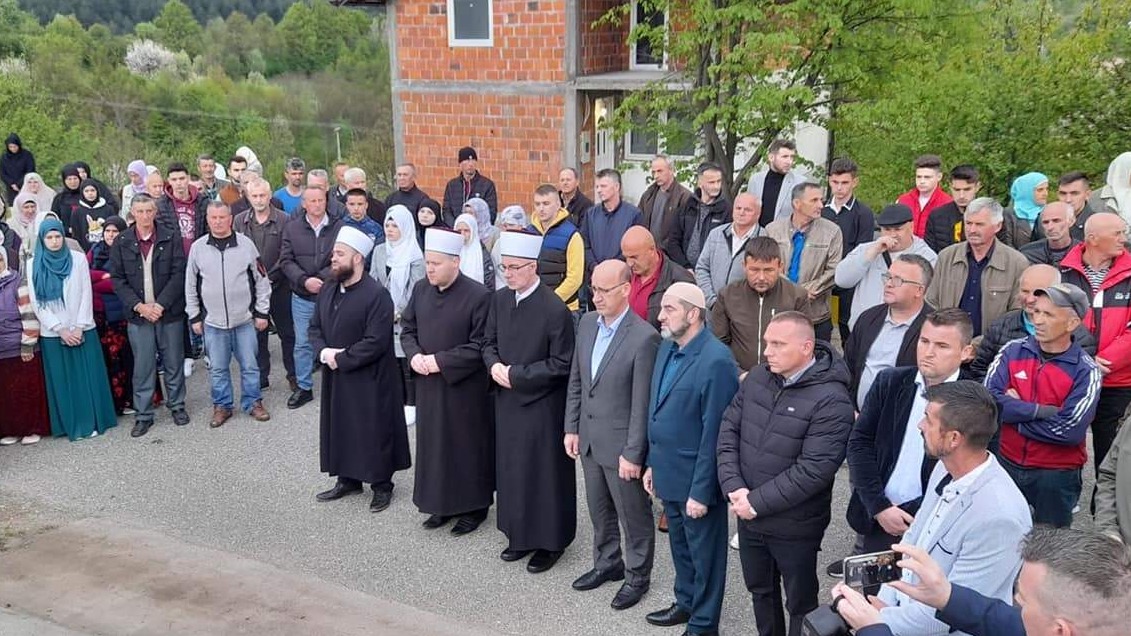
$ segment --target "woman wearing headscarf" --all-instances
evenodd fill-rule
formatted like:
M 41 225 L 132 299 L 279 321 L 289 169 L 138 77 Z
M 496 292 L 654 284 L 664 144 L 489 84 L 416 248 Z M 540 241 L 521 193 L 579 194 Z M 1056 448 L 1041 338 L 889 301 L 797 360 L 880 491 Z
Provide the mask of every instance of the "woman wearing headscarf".
M 3 183 L 4 193 L 3 202 L 12 202 L 20 190 L 25 176 L 35 171 L 36 167 L 34 155 L 24 147 L 20 137 L 13 131 L 6 139 L 4 151 L 0 155 L 0 179 Z
M 51 432 L 44 375 L 40 357 L 35 355 L 39 339 L 39 323 L 31 306 L 26 275 L 22 276 L 10 266 L 4 251 L 0 249 L 0 391 L 5 397 L 4 408 L 0 409 L 0 445 L 9 445 L 17 443 L 32 444 Z
M 236 155 L 243 157 L 247 160 L 247 166 L 246 168 L 254 171 L 263 176 L 263 167 L 255 152 L 247 146 L 241 146 L 236 151 Z
M 470 215 L 476 220 L 478 237 L 489 253 L 493 248 L 496 241 L 499 235 L 499 230 L 491 224 L 490 210 L 486 201 L 478 197 L 474 197 L 467 200 L 463 208 L 463 213 Z
M 1131 222 L 1131 152 L 1124 152 L 1115 158 L 1110 164 L 1107 172 L 1106 183 L 1099 193 L 1100 206 L 1092 206 L 1097 210 L 1103 210 L 1119 214 L 1126 221 Z
M 412 214 L 404 205 L 393 205 L 386 211 L 384 224 L 385 242 L 376 246 L 373 251 L 370 275 L 385 286 L 390 292 L 394 306 L 393 340 L 396 358 L 402 372 L 406 423 L 415 423 L 415 393 L 412 379 L 413 373 L 406 359 L 400 340 L 401 328 L 400 319 L 411 298 L 414 287 L 425 275 L 422 251 L 416 240 L 416 229 Z
M 418 246 L 423 250 L 425 243 L 425 232 L 430 227 L 446 227 L 440 215 L 441 206 L 439 202 L 429 198 L 425 198 L 420 203 L 417 209 L 416 214 L 417 238 Z
M 70 236 L 77 240 L 85 253 L 90 250 L 91 246 L 102 241 L 104 222 L 115 214 L 111 206 L 101 195 L 96 183 L 90 179 L 86 179 L 81 182 L 80 189 L 80 206 L 76 213 L 72 214 L 70 230 Z
M 1006 209 L 1005 215 L 1008 219 L 1003 226 L 1007 231 L 1004 239 L 1007 244 L 1018 249 L 1030 241 L 1033 226 L 1038 222 L 1039 214 L 1048 201 L 1049 178 L 1040 172 L 1030 172 L 1015 179 L 1010 187 L 1011 207 Z
M 485 286 L 490 290 L 495 290 L 494 265 L 487 247 L 479 239 L 477 222 L 474 216 L 465 213 L 457 217 L 453 229 L 460 233 L 464 238 L 460 259 L 460 271 L 467 276 Z
M 529 219 L 523 207 L 518 205 L 512 205 L 505 208 L 498 216 L 498 222 L 503 231 L 525 231 L 529 226 Z M 497 240 L 491 250 L 491 256 L 495 271 L 500 271 L 501 261 L 500 244 Z M 500 289 L 507 286 L 502 276 L 496 276 L 495 281 L 495 288 Z
M 108 374 L 110 390 L 116 413 L 120 415 L 135 413 L 132 403 L 133 391 L 132 379 L 134 364 L 133 354 L 128 340 L 128 317 L 124 306 L 114 291 L 109 270 L 110 252 L 118 236 L 128 228 L 125 220 L 118 216 L 112 216 L 106 219 L 100 241 L 94 243 L 87 254 L 93 293 L 93 311 L 95 324 Z
M 73 163 L 79 173 L 80 178 L 84 181 L 89 180 L 93 181 L 97 188 L 100 196 L 108 203 L 113 210 L 113 214 L 117 214 L 120 209 L 120 202 L 118 198 L 106 184 L 100 180 L 94 177 L 89 164 L 84 161 L 77 161 Z
M 79 208 L 82 197 L 80 189 L 82 181 L 78 168 L 73 164 L 68 164 L 61 169 L 62 187 L 56 195 L 49 210 L 55 213 L 66 228 L 70 227 L 71 216 Z
M 20 192 L 21 195 L 26 194 L 35 199 L 40 210 L 49 210 L 57 193 L 46 184 L 41 176 L 37 173 L 32 172 L 25 176 L 23 186 Z
M 133 197 L 137 194 L 141 194 L 146 192 L 145 183 L 145 178 L 148 174 L 147 167 L 144 161 L 139 159 L 129 162 L 127 169 L 127 174 L 130 182 L 124 186 L 121 192 L 121 198 L 123 217 L 128 219 L 129 210 Z
M 10 227 L 19 236 L 21 243 L 21 253 L 30 253 L 37 237 L 35 229 L 42 216 L 39 211 L 50 209 L 40 207 L 35 198 L 27 193 L 22 193 L 14 200 L 14 208 L 12 213 Z M 12 269 L 23 269 L 22 263 L 9 263 Z
M 37 244 L 29 275 L 30 300 L 41 327 L 40 341 L 47 392 L 52 434 L 56 436 L 65 435 L 73 441 L 97 435 L 116 425 L 116 417 L 101 349 L 95 330 L 89 267 L 83 254 L 68 249 L 64 239 L 64 226 L 59 220 L 47 216 L 40 225 Z

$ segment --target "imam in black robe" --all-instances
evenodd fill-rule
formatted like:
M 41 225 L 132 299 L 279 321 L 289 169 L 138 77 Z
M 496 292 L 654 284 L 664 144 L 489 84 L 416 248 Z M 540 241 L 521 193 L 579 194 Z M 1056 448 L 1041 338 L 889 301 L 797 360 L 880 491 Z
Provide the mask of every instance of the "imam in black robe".
M 342 291 L 341 285 L 331 281 L 324 285 L 317 298 L 315 311 L 310 323 L 310 342 L 316 357 L 325 348 L 345 348 L 337 357 L 338 369 L 322 368 L 320 438 L 321 470 L 331 475 L 377 485 L 390 483 L 394 472 L 411 467 L 411 458 L 401 396 L 401 373 L 395 357 L 392 338 L 394 307 L 388 290 L 366 274 L 360 281 Z
M 575 538 L 577 509 L 574 461 L 565 454 L 563 445 L 565 407 L 571 362 L 574 349 L 574 331 L 570 311 L 550 287 L 539 283 L 532 294 L 516 306 L 514 290 L 502 289 L 494 292 L 482 359 L 488 370 L 496 363 L 510 365 L 509 378 L 513 389 L 506 389 L 494 383 L 496 415 L 496 475 L 498 528 L 509 538 L 509 549 L 561 551 Z
M 494 413 L 490 396 L 490 375 L 483 365 L 482 349 L 492 293 L 484 286 L 461 274 L 453 284 L 443 291 L 424 280 L 418 282 L 401 317 L 401 343 L 408 361 L 417 354 L 434 355 L 441 372 L 415 376 L 416 398 L 416 466 L 413 502 L 422 513 L 445 516 L 454 516 L 489 508 L 494 500 L 495 472 L 494 458 L 495 448 Z

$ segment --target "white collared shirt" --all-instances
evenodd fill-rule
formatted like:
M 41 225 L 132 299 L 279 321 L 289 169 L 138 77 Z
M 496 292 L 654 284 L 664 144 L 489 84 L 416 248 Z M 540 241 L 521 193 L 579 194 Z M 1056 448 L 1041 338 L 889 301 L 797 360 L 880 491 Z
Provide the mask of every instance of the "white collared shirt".
M 993 455 L 987 452 L 987 457 L 980 465 L 959 479 L 952 481 L 944 487 L 942 493 L 937 500 L 934 509 L 929 517 L 923 534 L 917 544 L 925 550 L 929 548 L 934 539 L 934 535 L 954 504 L 962 493 L 966 491 L 988 467 L 993 460 Z
M 530 288 L 525 291 L 521 292 L 515 292 L 516 306 L 523 300 L 529 297 L 538 287 L 540 283 L 540 279 L 536 278 L 534 284 Z
M 921 471 L 925 453 L 922 435 L 918 426 L 924 417 L 927 401 L 925 397 L 926 385 L 922 373 L 917 373 L 915 380 L 915 397 L 908 415 L 905 429 L 896 462 L 884 488 L 885 497 L 894 505 L 899 505 L 923 496 Z M 960 377 L 957 369 L 945 382 L 955 381 Z
M 311 226 L 317 238 L 320 234 L 321 230 L 327 226 L 329 222 L 328 217 L 328 212 L 324 213 L 318 225 L 315 225 L 311 223 L 309 215 L 306 215 L 305 218 L 306 222 Z
M 732 236 L 730 248 L 731 248 L 731 257 L 734 258 L 745 247 L 746 241 L 756 235 L 759 229 L 759 225 L 756 221 L 751 228 L 744 234 L 740 236 L 734 233 L 734 227 L 732 223 L 731 228 L 731 232 Z

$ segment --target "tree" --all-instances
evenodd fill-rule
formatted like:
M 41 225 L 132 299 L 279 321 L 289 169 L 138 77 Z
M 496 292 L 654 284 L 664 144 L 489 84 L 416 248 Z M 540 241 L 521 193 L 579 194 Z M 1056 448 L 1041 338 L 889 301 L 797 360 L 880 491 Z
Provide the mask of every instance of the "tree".
M 203 33 L 203 28 L 196 20 L 188 6 L 180 0 L 168 0 L 161 12 L 153 21 L 158 33 L 157 40 L 174 51 L 183 50 L 191 56 L 197 56 L 201 51 L 201 41 Z

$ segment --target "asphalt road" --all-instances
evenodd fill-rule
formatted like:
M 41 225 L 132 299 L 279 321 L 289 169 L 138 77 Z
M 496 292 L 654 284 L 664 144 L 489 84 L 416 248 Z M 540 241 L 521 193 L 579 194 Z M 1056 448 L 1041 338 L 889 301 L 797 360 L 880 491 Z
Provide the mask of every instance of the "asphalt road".
M 608 607 L 617 583 L 584 593 L 571 590 L 570 582 L 591 567 L 591 531 L 583 495 L 580 499 L 578 537 L 554 570 L 540 575 L 529 574 L 521 563 L 506 564 L 497 557 L 506 540 L 495 528 L 494 511 L 478 532 L 456 539 L 446 529 L 429 531 L 419 527 L 423 517 L 411 503 L 413 471 L 398 473 L 393 506 L 381 514 L 368 513 L 368 494 L 329 503 L 317 503 L 312 495 L 333 483 L 318 468 L 318 401 L 293 412 L 286 409 L 287 390 L 280 363 L 264 401 L 273 418 L 262 424 L 241 413 L 220 429 L 209 429 L 210 406 L 206 373 L 200 363 L 189 382 L 188 408 L 193 422 L 185 428 L 174 427 L 166 410 L 146 437 L 130 439 L 131 418 L 121 418 L 117 428 L 98 438 L 72 443 L 64 439 L 46 440 L 32 447 L 0 447 L 0 495 L 30 509 L 49 509 L 55 523 L 91 517 L 157 532 L 198 546 L 225 551 L 310 577 L 317 577 L 352 589 L 505 634 L 553 636 L 583 634 L 679 634 L 681 630 L 651 627 L 644 620 L 645 613 L 667 607 L 672 600 L 672 569 L 666 535 L 659 535 L 651 590 L 639 606 L 619 613 Z M 742 582 L 737 551 L 729 551 L 727 588 L 721 632 L 747 635 L 755 629 L 749 598 Z M 823 564 L 847 554 L 853 540 L 843 516 L 848 497 L 848 469 L 841 468 L 835 488 L 833 523 L 826 533 L 821 558 L 824 601 L 834 580 L 823 577 Z M 1085 493 L 1091 493 L 1091 469 L 1086 470 Z M 578 467 L 579 496 L 584 492 Z M 1077 518 L 1088 524 L 1086 513 Z

